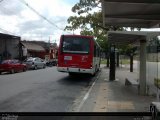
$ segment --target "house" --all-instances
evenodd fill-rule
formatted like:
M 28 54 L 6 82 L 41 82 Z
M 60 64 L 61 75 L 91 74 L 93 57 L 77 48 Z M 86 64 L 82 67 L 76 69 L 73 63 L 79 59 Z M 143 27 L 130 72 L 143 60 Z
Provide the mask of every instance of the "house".
M 57 54 L 58 48 L 56 43 L 52 44 L 42 41 L 21 41 L 21 45 L 23 50 L 23 59 L 25 59 L 27 57 L 40 57 L 40 58 L 49 60 L 51 59 L 55 59 L 57 58 Z
M 58 53 L 58 48 L 57 43 L 52 43 L 54 44 L 50 44 L 50 53 L 49 51 L 50 55 L 50 58 L 53 59 L 57 59 Z
M 45 50 L 43 47 L 37 44 L 27 41 L 21 41 L 22 48 L 23 52 L 23 59 L 25 59 L 27 57 L 36 57 L 45 58 L 42 56 L 44 56 L 46 51 Z

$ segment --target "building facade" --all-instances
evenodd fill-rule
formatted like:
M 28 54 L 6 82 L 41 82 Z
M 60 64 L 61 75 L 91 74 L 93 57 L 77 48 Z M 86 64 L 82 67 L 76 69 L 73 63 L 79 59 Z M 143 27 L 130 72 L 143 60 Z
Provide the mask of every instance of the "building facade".
M 0 33 L 0 61 L 7 59 L 20 59 L 21 57 L 21 52 L 20 54 L 21 49 L 19 45 L 20 45 L 20 37 L 7 34 Z
M 58 48 L 56 43 L 49 43 L 42 41 L 21 41 L 21 44 L 23 52 L 22 51 L 23 55 L 23 59 L 29 57 L 39 57 L 43 59 L 49 60 L 53 59 L 57 59 L 57 54 Z

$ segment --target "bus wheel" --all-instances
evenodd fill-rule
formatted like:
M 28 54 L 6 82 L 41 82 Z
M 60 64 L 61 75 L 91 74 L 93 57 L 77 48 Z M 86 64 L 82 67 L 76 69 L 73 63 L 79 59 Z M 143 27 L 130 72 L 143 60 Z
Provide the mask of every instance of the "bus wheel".
M 71 76 L 75 75 L 75 73 L 69 72 L 69 76 Z
M 97 67 L 96 66 L 93 74 L 92 72 L 92 76 L 95 76 L 96 75 L 96 71 Z
M 95 68 L 95 74 L 98 70 L 97 67 L 97 64 Z
M 97 73 L 100 69 L 100 64 L 97 69 Z
M 95 72 L 91 74 L 93 77 L 96 75 L 96 72 Z

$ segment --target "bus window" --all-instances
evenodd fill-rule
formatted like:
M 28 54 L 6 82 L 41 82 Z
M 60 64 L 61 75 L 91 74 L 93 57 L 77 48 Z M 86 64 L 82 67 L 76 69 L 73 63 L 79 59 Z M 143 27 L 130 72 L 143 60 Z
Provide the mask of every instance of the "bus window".
M 63 52 L 66 53 L 89 53 L 90 40 L 88 38 L 84 38 L 72 37 L 64 37 L 63 44 Z

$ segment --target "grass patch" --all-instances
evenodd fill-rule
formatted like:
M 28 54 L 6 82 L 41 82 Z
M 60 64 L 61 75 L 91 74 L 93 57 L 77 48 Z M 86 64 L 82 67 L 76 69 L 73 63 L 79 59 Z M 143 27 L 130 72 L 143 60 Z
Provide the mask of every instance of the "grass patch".
M 128 59 L 122 59 L 118 62 L 120 62 L 120 64 L 130 64 L 130 60 Z
M 102 59 L 101 62 L 101 64 L 106 64 L 107 62 L 107 60 L 106 59 Z
M 159 88 L 160 88 L 160 78 L 154 78 L 154 85 Z
M 120 59 L 119 64 L 130 64 L 130 60 L 128 59 Z M 107 60 L 106 59 L 102 59 L 101 62 L 101 64 L 107 64 Z

